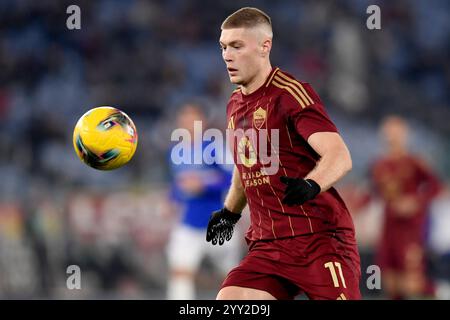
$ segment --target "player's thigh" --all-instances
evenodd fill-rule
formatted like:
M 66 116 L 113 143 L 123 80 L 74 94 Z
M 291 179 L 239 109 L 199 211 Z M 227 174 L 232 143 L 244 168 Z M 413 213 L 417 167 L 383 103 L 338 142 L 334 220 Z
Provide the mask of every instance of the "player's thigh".
M 168 262 L 169 266 L 172 271 L 184 271 L 195 272 L 198 268 L 203 257 L 205 249 L 203 244 L 204 240 L 204 233 L 200 230 L 184 225 L 180 225 L 175 227 L 171 234 L 167 250 Z
M 423 246 L 418 243 L 413 243 L 408 244 L 405 248 L 404 257 L 403 268 L 401 276 L 401 280 L 402 290 L 404 294 L 410 296 L 419 295 L 424 292 L 427 283 L 426 268 L 426 262 L 424 250 Z
M 389 297 L 393 297 L 401 293 L 401 273 L 397 271 L 395 271 L 391 269 L 382 269 L 383 289 L 387 294 Z
M 402 254 L 403 259 L 402 264 L 403 270 L 408 271 L 412 271 L 413 273 L 418 272 L 424 272 L 426 263 L 425 258 L 425 251 L 424 246 L 416 242 L 412 242 L 405 244 Z
M 279 274 L 281 267 L 276 260 L 271 260 L 264 257 L 260 257 L 256 251 L 251 250 L 244 258 L 239 265 L 230 271 L 222 284 L 220 297 L 231 297 L 231 299 L 249 299 L 261 297 L 264 299 L 273 297 L 279 300 L 292 300 L 300 292 L 300 288 L 286 278 Z M 263 293 L 268 293 L 269 296 Z
M 276 298 L 268 292 L 258 289 L 250 288 L 235 286 L 228 286 L 222 288 L 219 292 L 216 298 L 218 300 L 276 300 Z
M 332 254 L 334 255 L 327 255 L 317 258 L 302 274 L 301 287 L 310 299 L 347 300 L 361 299 L 361 295 L 359 287 L 360 275 L 360 270 L 359 261 L 354 261 L 348 257 Z

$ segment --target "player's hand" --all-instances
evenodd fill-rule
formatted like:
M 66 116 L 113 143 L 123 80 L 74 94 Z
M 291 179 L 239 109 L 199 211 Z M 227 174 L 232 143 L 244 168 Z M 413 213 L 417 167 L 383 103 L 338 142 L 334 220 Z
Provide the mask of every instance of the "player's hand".
M 419 201 L 417 197 L 411 196 L 402 196 L 395 200 L 394 199 L 392 206 L 396 215 L 403 217 L 409 217 L 415 214 L 419 211 L 420 207 L 420 205 Z
M 230 240 L 233 234 L 235 224 L 236 224 L 241 217 L 241 214 L 234 213 L 230 211 L 224 207 L 220 210 L 213 212 L 210 218 L 207 229 L 206 240 L 208 242 L 210 242 L 214 245 L 218 244 L 221 245 L 226 241 Z
M 314 180 L 310 179 L 293 178 L 285 176 L 281 176 L 279 180 L 287 186 L 284 192 L 284 197 L 281 202 L 289 206 L 300 205 L 307 201 L 312 199 L 316 197 L 320 193 L 321 189 L 320 187 Z

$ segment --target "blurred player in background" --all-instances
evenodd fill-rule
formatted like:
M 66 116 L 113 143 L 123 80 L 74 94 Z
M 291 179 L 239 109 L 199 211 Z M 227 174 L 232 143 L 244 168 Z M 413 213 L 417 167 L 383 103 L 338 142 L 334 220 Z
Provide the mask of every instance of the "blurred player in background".
M 388 116 L 381 125 L 381 133 L 386 145 L 385 154 L 375 161 L 371 169 L 372 180 L 377 193 L 385 203 L 385 211 L 382 235 L 377 256 L 383 279 L 384 289 L 390 299 L 418 298 L 433 295 L 433 286 L 426 273 L 425 236 L 427 218 L 430 202 L 438 193 L 440 189 L 440 184 L 432 171 L 421 158 L 408 152 L 408 126 L 405 120 L 396 116 Z
M 186 300 L 195 299 L 195 276 L 204 257 L 210 256 L 211 260 L 223 275 L 239 261 L 239 242 L 235 241 L 218 251 L 207 245 L 204 240 L 204 236 L 210 213 L 222 204 L 224 195 L 230 184 L 231 178 L 231 171 L 224 166 L 216 163 L 210 164 L 205 164 L 209 159 L 200 159 L 201 164 L 186 163 L 177 165 L 170 159 L 173 180 L 170 201 L 174 203 L 179 210 L 179 223 L 175 226 L 168 245 L 169 281 L 167 295 L 167 299 Z M 178 113 L 177 124 L 178 128 L 188 129 L 191 137 L 194 137 L 194 120 L 205 129 L 207 125 L 205 115 L 199 105 L 192 104 L 185 104 Z M 207 144 L 203 143 L 197 144 L 191 138 L 191 157 L 192 163 L 195 155 L 201 157 Z M 213 159 L 220 150 L 216 150 L 212 152 Z M 199 150 L 195 149 L 198 144 Z
M 222 209 L 213 213 L 209 222 L 206 239 L 214 244 L 222 244 L 231 238 L 235 224 L 240 219 L 243 208 L 248 204 L 250 212 L 250 226 L 246 235 L 249 251 L 238 267 L 230 271 L 218 294 L 217 299 L 292 299 L 303 292 L 311 299 L 331 299 L 336 300 L 359 299 L 360 262 L 352 219 L 342 199 L 332 186 L 352 168 L 350 153 L 335 126 L 328 116 L 320 99 L 308 83 L 298 81 L 278 68 L 272 68 L 269 57 L 272 45 L 272 28 L 270 16 L 255 8 L 241 8 L 223 21 L 220 42 L 230 81 L 240 86 L 232 94 L 227 107 L 228 128 L 235 132 L 239 129 L 254 131 L 254 136 L 243 135 L 234 145 L 235 168 L 231 186 Z M 262 164 L 260 151 L 261 143 L 267 142 L 270 151 L 272 142 L 265 139 L 257 145 L 257 140 L 264 130 L 269 130 L 267 137 L 273 132 L 279 132 L 279 147 L 274 150 L 279 162 L 279 170 L 273 174 L 267 174 L 267 166 Z

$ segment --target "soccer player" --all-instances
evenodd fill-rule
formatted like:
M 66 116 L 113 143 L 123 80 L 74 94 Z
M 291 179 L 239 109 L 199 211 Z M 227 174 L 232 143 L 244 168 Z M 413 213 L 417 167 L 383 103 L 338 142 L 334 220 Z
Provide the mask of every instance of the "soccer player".
M 387 146 L 385 154 L 377 159 L 371 167 L 371 175 L 374 188 L 385 204 L 383 229 L 377 255 L 377 263 L 381 268 L 385 292 L 389 298 L 396 299 L 427 297 L 433 296 L 433 284 L 426 274 L 425 241 L 426 221 L 430 203 L 438 193 L 441 187 L 436 177 L 424 162 L 418 156 L 410 154 L 407 147 L 408 139 L 408 127 L 406 121 L 397 116 L 389 116 L 382 123 L 381 132 Z
M 177 127 L 186 130 L 190 133 L 191 141 L 187 141 L 191 146 L 190 150 L 183 150 L 192 162 L 178 164 L 172 157 L 170 161 L 173 180 L 171 191 L 171 204 L 175 204 L 175 207 L 179 208 L 179 219 L 171 234 L 167 248 L 169 269 L 169 278 L 166 297 L 170 300 L 191 300 L 196 297 L 195 286 L 196 275 L 201 263 L 207 256 L 221 274 L 225 274 L 232 266 L 238 262 L 240 257 L 239 242 L 235 241 L 229 243 L 219 251 L 215 250 L 204 241 L 204 235 L 211 211 L 221 205 L 225 193 L 230 185 L 231 171 L 211 159 L 203 159 L 204 151 L 207 144 L 194 142 L 194 122 L 196 121 L 204 127 L 206 126 L 206 117 L 200 106 L 188 102 L 180 110 L 177 116 Z M 202 161 L 194 161 L 196 156 L 200 156 Z M 216 157 L 213 153 L 210 157 Z M 206 151 L 205 156 L 210 154 Z
M 259 9 L 245 7 L 227 17 L 221 27 L 220 45 L 230 81 L 239 86 L 233 93 L 227 106 L 228 127 L 232 130 L 253 130 L 256 134 L 245 135 L 233 145 L 235 168 L 231 185 L 222 209 L 212 213 L 205 239 L 219 245 L 230 239 L 235 225 L 240 218 L 243 209 L 248 203 L 250 214 L 250 226 L 245 236 L 250 250 L 237 267 L 231 270 L 222 285 L 216 299 L 292 299 L 303 292 L 311 299 L 359 299 L 360 260 L 357 248 L 352 218 L 339 194 L 332 186 L 352 168 L 350 152 L 327 113 L 319 97 L 308 83 L 296 80 L 293 76 L 271 65 L 269 57 L 272 45 L 272 29 L 270 17 Z M 275 173 L 268 174 L 267 166 L 263 163 L 256 140 L 261 140 L 262 130 L 277 131 L 279 135 L 279 146 L 275 149 L 276 157 L 279 162 L 279 170 Z M 267 144 L 274 142 L 267 138 Z

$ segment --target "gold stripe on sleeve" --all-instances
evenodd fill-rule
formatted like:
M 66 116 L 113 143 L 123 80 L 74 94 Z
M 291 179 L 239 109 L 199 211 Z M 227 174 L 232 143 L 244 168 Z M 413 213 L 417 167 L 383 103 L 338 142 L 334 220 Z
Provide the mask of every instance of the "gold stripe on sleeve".
M 278 75 L 286 80 L 295 84 L 296 84 L 307 98 L 309 100 L 310 104 L 313 104 L 314 102 L 308 94 L 301 83 L 294 79 L 289 77 L 288 76 L 284 74 L 280 71 L 278 74 Z
M 306 106 L 310 105 L 311 104 L 308 99 L 307 99 L 296 85 L 291 82 L 286 81 L 277 76 L 274 78 L 280 83 L 290 87 L 291 88 L 295 91 L 302 100 L 303 101 L 304 101 Z
M 266 87 L 268 87 L 270 83 L 271 83 L 273 78 L 277 73 L 279 71 L 279 67 L 278 69 L 277 67 L 267 82 Z
M 294 98 L 298 101 L 302 108 L 305 108 L 305 105 L 303 101 L 294 93 L 290 87 L 283 85 L 279 83 L 274 80 L 272 83 L 274 85 L 279 88 L 287 90 Z

